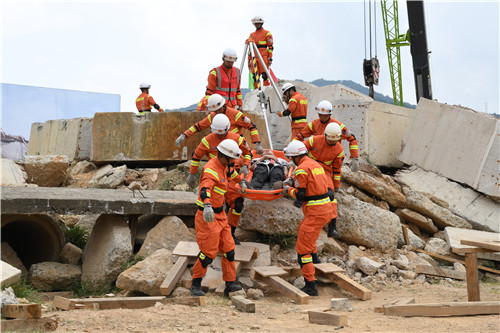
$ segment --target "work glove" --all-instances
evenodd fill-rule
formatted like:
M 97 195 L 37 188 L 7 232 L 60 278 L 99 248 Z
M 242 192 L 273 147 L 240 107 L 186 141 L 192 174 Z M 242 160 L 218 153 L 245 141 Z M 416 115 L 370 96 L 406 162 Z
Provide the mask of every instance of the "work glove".
M 203 217 L 204 221 L 209 223 L 214 221 L 214 211 L 210 203 L 206 203 L 204 204 Z
M 356 172 L 359 170 L 359 162 L 358 158 L 353 158 L 351 159 L 351 163 L 350 167 L 351 171 Z
M 289 185 L 285 185 L 285 182 L 284 184 L 282 194 L 284 195 L 288 195 L 288 189 L 292 187 Z
M 194 188 L 196 181 L 196 179 L 195 174 L 190 173 L 187 178 L 186 181 L 186 182 L 190 188 Z
M 243 173 L 245 177 L 248 175 L 249 170 L 247 165 L 243 165 L 240 170 L 240 173 Z
M 293 179 L 294 178 L 290 177 L 284 181 L 283 184 L 285 186 L 292 186 L 294 182 L 293 183 Z
M 260 155 L 262 155 L 264 151 L 262 146 L 260 142 L 257 142 L 255 145 L 255 149 L 257 154 Z
M 294 202 L 294 206 L 298 208 L 302 208 L 303 203 L 304 202 L 296 199 Z
M 186 138 L 187 136 L 183 133 L 176 139 L 175 144 L 176 146 L 180 147 L 180 146 Z
M 239 184 L 241 188 L 241 190 L 239 190 L 239 193 L 244 194 L 242 193 L 246 193 L 245 192 L 248 187 L 248 182 L 246 180 L 242 180 Z

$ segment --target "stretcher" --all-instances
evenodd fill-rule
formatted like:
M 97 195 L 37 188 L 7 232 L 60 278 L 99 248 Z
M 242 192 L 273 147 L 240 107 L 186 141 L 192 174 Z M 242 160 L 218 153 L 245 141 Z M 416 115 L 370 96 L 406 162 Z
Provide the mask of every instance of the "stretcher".
M 240 192 L 244 198 L 252 200 L 260 200 L 271 201 L 282 197 L 282 189 L 273 190 L 271 189 L 252 189 L 248 188 L 242 193 Z M 272 150 L 272 151 L 276 157 L 284 159 L 288 161 L 290 160 L 285 156 L 283 151 L 276 150 Z M 249 169 L 249 172 L 245 179 L 248 183 L 250 183 L 253 175 L 253 171 Z M 289 168 L 288 173 L 285 177 L 285 179 L 292 177 L 294 168 Z M 241 186 L 237 183 L 236 187 L 238 191 L 241 191 Z M 252 156 L 260 157 L 258 154 L 257 156 L 254 149 L 252 152 Z M 271 184 L 267 184 L 268 186 Z

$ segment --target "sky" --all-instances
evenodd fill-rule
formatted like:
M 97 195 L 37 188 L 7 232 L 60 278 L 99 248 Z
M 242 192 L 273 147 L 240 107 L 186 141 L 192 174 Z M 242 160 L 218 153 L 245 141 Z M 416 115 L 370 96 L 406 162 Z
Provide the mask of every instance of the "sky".
M 245 40 L 254 29 L 250 21 L 253 16 L 260 15 L 265 19 L 264 27 L 273 34 L 275 45 L 273 70 L 279 79 L 311 81 L 322 78 L 326 80 L 350 80 L 363 84 L 362 62 L 369 50 L 365 51 L 364 24 L 364 1 L 312 1 L 303 2 L 277 1 L 146 1 L 46 1 L 0 0 L 2 20 L 1 29 L 1 82 L 15 84 L 116 94 L 121 94 L 121 111 L 135 111 L 135 100 L 139 93 L 139 84 L 144 81 L 151 84 L 150 93 L 161 107 L 170 109 L 184 107 L 198 102 L 204 95 L 209 71 L 222 63 L 221 57 L 224 49 L 233 48 L 237 51 L 239 68 Z M 499 111 L 499 0 L 486 2 L 425 1 L 425 11 L 433 97 L 443 103 L 460 105 L 491 114 Z M 373 39 L 372 55 L 380 60 L 380 83 L 374 90 L 392 97 L 391 86 L 380 6 L 380 2 L 376 2 L 376 26 L 372 30 L 376 35 Z M 414 80 L 409 46 L 401 48 L 404 101 L 415 104 Z M 399 3 L 400 34 L 408 29 L 406 1 Z M 248 77 L 246 67 L 242 77 Z M 246 87 L 246 80 L 242 80 L 242 87 Z

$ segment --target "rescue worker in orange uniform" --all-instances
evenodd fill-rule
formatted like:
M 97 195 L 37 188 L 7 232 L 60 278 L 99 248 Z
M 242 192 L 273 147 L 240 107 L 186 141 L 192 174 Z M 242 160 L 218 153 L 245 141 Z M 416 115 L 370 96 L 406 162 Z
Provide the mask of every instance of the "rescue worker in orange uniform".
M 294 139 L 302 141 L 311 136 L 322 135 L 325 130 L 327 125 L 333 122 L 337 123 L 340 127 L 342 131 L 342 136 L 340 142 L 341 143 L 343 139 L 349 141 L 349 146 L 351 163 L 350 167 L 353 172 L 359 171 L 359 159 L 358 143 L 354 135 L 343 123 L 331 117 L 333 107 L 329 101 L 323 100 L 315 108 L 318 114 L 318 118 L 307 124 L 303 129 Z
M 240 69 L 233 65 L 237 59 L 237 55 L 235 49 L 228 48 L 223 53 L 223 58 L 222 56 L 223 63 L 222 65 L 211 70 L 208 76 L 208 84 L 206 88 L 205 96 L 199 103 L 197 107 L 197 111 L 201 111 L 205 109 L 210 96 L 216 93 L 224 97 L 226 105 L 233 108 L 238 109 L 242 106 L 243 102 L 242 98 L 242 94 L 240 90 L 241 76 Z
M 236 228 L 238 227 L 242 211 L 244 207 L 244 198 L 241 193 L 246 189 L 247 185 L 246 181 L 244 182 L 238 180 L 230 182 L 228 191 L 226 194 L 226 212 L 233 239 L 236 245 L 240 245 L 240 242 L 235 235 Z M 246 176 L 248 172 L 247 158 L 243 156 L 244 154 L 235 162 L 234 168 L 244 180 L 242 175 Z M 235 185 L 239 183 L 241 190 L 237 189 Z
M 264 62 L 268 70 L 272 63 L 273 59 L 273 38 L 271 33 L 263 28 L 264 20 L 261 16 L 255 16 L 251 21 L 254 26 L 255 26 L 256 30 L 252 32 L 246 42 L 248 44 L 249 41 L 255 43 Z M 256 54 L 257 68 L 258 72 L 262 77 L 264 81 L 264 86 L 269 86 L 270 82 L 264 67 L 260 61 L 260 60 Z M 252 58 L 250 50 L 248 56 L 248 67 L 251 73 L 252 71 Z M 258 83 L 254 72 L 254 86 L 256 90 L 258 87 Z
M 175 143 L 178 147 L 188 138 L 198 132 L 210 127 L 211 124 L 216 114 L 224 114 L 229 118 L 231 125 L 229 131 L 238 134 L 243 135 L 242 127 L 250 130 L 251 140 L 255 145 L 255 149 L 258 153 L 263 151 L 258 131 L 256 126 L 249 117 L 245 116 L 242 112 L 232 108 L 224 104 L 225 102 L 224 98 L 218 94 L 214 94 L 209 97 L 207 107 L 210 112 L 207 117 L 206 117 L 185 131 L 176 139 Z
M 153 107 L 159 111 L 159 112 L 163 112 L 163 109 L 157 104 L 153 98 L 149 93 L 150 85 L 147 83 L 141 83 L 140 86 L 141 94 L 137 97 L 136 102 L 136 106 L 140 115 L 144 114 L 144 112 L 151 112 L 152 108 Z
M 317 255 L 316 242 L 322 229 L 333 217 L 333 209 L 331 208 L 335 203 L 331 192 L 328 188 L 328 182 L 325 171 L 321 165 L 307 156 L 307 149 L 303 142 L 294 140 L 285 148 L 285 156 L 289 157 L 297 167 L 294 172 L 297 186 L 284 185 L 283 193 L 302 202 L 302 207 L 304 218 L 299 224 L 296 248 L 298 259 L 305 281 L 305 287 L 300 290 L 311 296 L 318 296 L 315 277 L 315 268 L 313 264 L 313 252 Z
M 231 292 L 243 289 L 236 281 L 235 258 L 235 246 L 223 207 L 225 194 L 228 188 L 229 178 L 233 176 L 237 177 L 236 172 L 230 167 L 241 153 L 236 142 L 230 139 L 225 139 L 217 147 L 217 157 L 210 160 L 203 169 L 200 179 L 199 191 L 197 203 L 198 209 L 195 219 L 196 238 L 200 252 L 193 268 L 192 283 L 190 291 L 192 296 L 204 296 L 201 286 L 202 277 L 207 273 L 207 268 L 215 258 L 218 252 L 222 253 L 222 269 L 225 286 L 224 294 L 227 298 Z
M 335 192 L 340 191 L 340 182 L 342 171 L 341 169 L 344 158 L 344 151 L 342 145 L 340 144 L 341 132 L 340 126 L 336 123 L 332 123 L 328 124 L 323 135 L 311 136 L 304 142 L 305 146 L 308 151 L 308 156 L 319 163 L 324 169 L 328 179 L 328 187 Z M 330 221 L 328 229 L 328 237 L 338 238 L 341 236 L 336 229 L 337 204 L 333 206 L 334 212 L 334 218 Z
M 295 86 L 289 83 L 286 83 L 282 86 L 281 91 L 283 99 L 288 105 L 287 109 L 278 113 L 279 117 L 291 116 L 291 121 L 292 139 L 298 135 L 303 129 L 307 124 L 307 100 L 301 93 L 297 92 Z

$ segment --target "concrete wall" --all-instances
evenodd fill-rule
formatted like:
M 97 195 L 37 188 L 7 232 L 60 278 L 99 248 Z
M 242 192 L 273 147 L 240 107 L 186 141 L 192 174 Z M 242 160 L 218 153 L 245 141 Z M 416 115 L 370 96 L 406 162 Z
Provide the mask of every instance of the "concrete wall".
M 153 112 L 140 116 L 135 113 L 120 112 L 116 113 L 96 113 L 93 122 L 92 137 L 91 160 L 95 162 L 130 161 L 170 161 L 189 160 L 192 154 L 204 136 L 210 134 L 210 128 L 198 133 L 185 141 L 181 147 L 175 146 L 175 140 L 181 133 L 206 116 L 205 112 L 185 112 L 175 111 L 163 113 Z M 268 146 L 264 120 L 256 114 L 245 112 L 256 123 L 264 147 Z M 250 138 L 249 132 L 244 130 L 244 137 Z
M 412 115 L 416 110 L 374 101 L 369 107 L 366 113 L 366 119 L 364 147 L 364 151 L 370 162 L 378 166 L 396 167 L 400 167 L 404 164 L 397 159 L 402 150 L 402 142 Z
M 33 123 L 31 129 L 30 139 L 27 155 L 67 155 L 70 161 L 76 159 L 84 159 L 90 157 L 90 141 L 78 141 L 82 138 L 90 137 L 92 119 L 86 118 L 76 118 L 72 119 L 68 119 L 50 120 L 44 123 Z
M 413 116 L 403 140 L 403 150 L 399 158 L 404 163 L 418 166 L 426 170 L 431 171 L 460 183 L 466 184 L 481 192 L 494 197 L 500 197 L 499 128 L 499 120 L 493 116 L 457 106 L 452 106 L 424 99 L 421 99 Z

